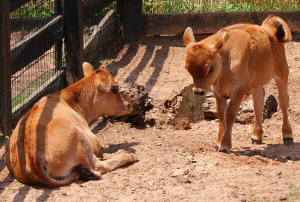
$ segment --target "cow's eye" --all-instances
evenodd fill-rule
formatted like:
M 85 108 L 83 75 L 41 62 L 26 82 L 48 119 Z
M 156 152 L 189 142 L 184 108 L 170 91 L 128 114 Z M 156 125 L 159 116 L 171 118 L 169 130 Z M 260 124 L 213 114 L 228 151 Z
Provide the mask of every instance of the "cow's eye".
M 214 69 L 214 68 L 212 64 L 209 68 L 208 74 L 212 73 Z
M 113 94 L 117 94 L 119 91 L 119 87 L 117 86 L 112 86 L 112 92 Z

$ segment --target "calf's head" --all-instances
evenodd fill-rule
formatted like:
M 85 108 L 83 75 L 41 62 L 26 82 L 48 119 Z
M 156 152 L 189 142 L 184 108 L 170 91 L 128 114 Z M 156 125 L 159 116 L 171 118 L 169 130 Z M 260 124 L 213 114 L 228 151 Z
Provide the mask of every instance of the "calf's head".
M 109 71 L 104 68 L 100 68 L 94 71 L 92 66 L 88 63 L 84 61 L 83 68 L 84 76 L 88 79 L 92 81 L 92 88 L 95 92 L 93 98 L 90 103 L 92 103 L 89 110 L 93 110 L 93 114 L 100 115 L 119 115 L 126 114 L 130 113 L 131 109 L 130 110 L 128 102 L 123 99 L 119 91 L 119 86 L 114 80 L 112 76 Z
M 220 58 L 219 52 L 222 47 L 224 42 L 226 39 L 226 32 L 220 32 L 197 43 L 196 43 L 192 29 L 192 28 L 188 27 L 185 31 L 183 35 L 183 40 L 187 48 L 186 51 L 185 67 L 193 78 L 193 86 L 194 84 L 193 90 L 194 94 L 199 95 L 205 95 L 206 92 L 210 90 L 211 85 L 216 81 L 220 74 L 222 66 L 221 56 Z

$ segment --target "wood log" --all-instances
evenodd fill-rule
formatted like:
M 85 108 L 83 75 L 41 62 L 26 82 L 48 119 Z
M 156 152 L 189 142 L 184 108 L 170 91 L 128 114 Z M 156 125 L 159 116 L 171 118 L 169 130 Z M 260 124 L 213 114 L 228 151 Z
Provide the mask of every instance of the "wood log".
M 194 123 L 204 119 L 204 114 L 202 108 L 205 98 L 206 97 L 195 95 L 192 90 L 193 85 L 190 85 L 186 87 L 178 94 L 173 96 L 166 100 L 164 104 L 166 108 L 172 108 L 172 110 L 171 110 L 174 114 L 174 118 L 172 123 L 175 127 L 177 129 L 190 129 L 190 123 Z

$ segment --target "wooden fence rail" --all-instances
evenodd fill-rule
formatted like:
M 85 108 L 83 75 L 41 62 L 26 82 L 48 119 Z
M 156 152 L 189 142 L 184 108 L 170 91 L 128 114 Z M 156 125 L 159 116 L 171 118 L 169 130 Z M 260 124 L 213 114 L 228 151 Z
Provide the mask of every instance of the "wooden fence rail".
M 52 20 L 28 38 L 24 40 L 19 42 L 12 47 L 11 52 L 11 63 L 12 68 L 11 73 L 13 74 L 20 70 L 31 62 L 39 57 L 45 52 L 51 48 L 55 43 L 63 38 L 63 23 L 62 16 L 58 16 Z
M 145 14 L 142 16 L 143 20 L 144 30 L 144 35 L 175 35 L 182 34 L 186 27 L 190 26 L 196 34 L 210 34 L 214 33 L 221 28 L 232 24 L 239 23 L 250 23 L 259 24 L 270 14 L 278 15 L 284 19 L 289 25 L 291 31 L 296 33 L 299 32 L 300 34 L 300 11 L 288 11 L 280 12 L 282 11 L 265 12 L 256 11 L 252 12 L 218 12 L 196 13 L 172 14 Z

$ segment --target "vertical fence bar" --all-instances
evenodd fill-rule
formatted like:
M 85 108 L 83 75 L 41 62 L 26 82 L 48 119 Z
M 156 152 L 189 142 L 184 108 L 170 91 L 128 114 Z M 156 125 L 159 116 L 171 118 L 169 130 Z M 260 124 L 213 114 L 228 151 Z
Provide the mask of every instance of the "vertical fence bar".
M 123 28 L 123 35 L 125 42 L 130 42 L 134 41 L 139 40 L 143 33 L 142 18 L 142 0 L 117 0 L 117 7 L 119 11 L 118 11 L 120 15 Z
M 0 114 L 2 131 L 6 136 L 11 134 L 11 119 L 12 115 L 11 98 L 11 77 L 10 54 L 10 19 L 9 15 L 10 9 L 10 0 L 1 0 L 0 3 L 0 87 L 1 107 L 0 105 L 1 116 Z
M 70 0 L 68 1 L 64 1 L 64 38 L 65 36 L 64 42 L 64 46 L 66 61 L 66 70 L 65 68 L 67 84 L 71 84 L 82 77 L 83 77 L 83 72 L 81 67 L 83 60 L 83 11 L 82 0 Z
M 55 45 L 55 57 L 56 63 L 55 65 L 57 70 L 62 70 L 62 40 L 59 40 Z M 55 16 L 62 15 L 62 9 L 61 0 L 55 0 Z

